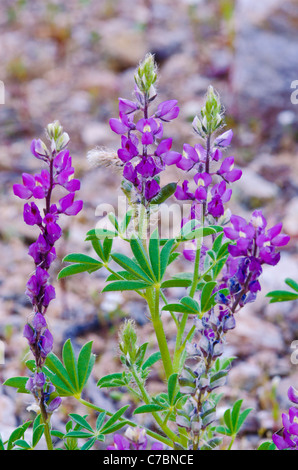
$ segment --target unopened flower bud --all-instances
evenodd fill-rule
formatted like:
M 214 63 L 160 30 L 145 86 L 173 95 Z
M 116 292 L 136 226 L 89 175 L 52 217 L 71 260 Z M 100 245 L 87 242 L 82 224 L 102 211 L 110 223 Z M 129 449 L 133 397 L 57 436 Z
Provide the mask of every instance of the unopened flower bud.
M 124 324 L 120 332 L 119 337 L 119 346 L 121 351 L 125 356 L 127 365 L 134 362 L 138 351 L 137 342 L 137 335 L 135 329 L 135 323 L 131 320 L 127 320 Z
M 148 54 L 143 61 L 139 66 L 135 75 L 135 80 L 136 84 L 140 91 L 149 95 L 149 98 L 153 98 L 156 93 L 154 86 L 157 78 L 157 69 L 153 54 Z

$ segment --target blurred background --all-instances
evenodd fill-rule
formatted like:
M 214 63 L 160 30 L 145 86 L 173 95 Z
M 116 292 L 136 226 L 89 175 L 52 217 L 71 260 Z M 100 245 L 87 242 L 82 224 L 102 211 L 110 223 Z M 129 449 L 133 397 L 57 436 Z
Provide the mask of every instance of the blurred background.
M 88 252 L 89 246 L 84 241 L 85 233 L 97 224 L 96 207 L 104 201 L 117 206 L 121 176 L 108 169 L 90 167 L 86 159 L 87 151 L 98 145 L 117 149 L 118 139 L 110 130 L 107 120 L 117 116 L 118 97 L 132 98 L 134 68 L 148 51 L 154 53 L 159 66 L 159 100 L 178 99 L 181 110 L 180 118 L 166 127 L 166 137 L 173 137 L 175 150 L 180 150 L 184 142 L 197 143 L 191 127 L 192 118 L 198 113 L 208 85 L 212 84 L 220 94 L 227 114 L 227 125 L 233 128 L 235 136 L 231 153 L 245 174 L 235 185 L 231 209 L 247 218 L 254 208 L 262 208 L 271 224 L 283 221 L 285 230 L 292 238 L 277 267 L 265 269 L 262 278 L 263 289 L 255 304 L 246 306 L 237 319 L 237 328 L 228 337 L 227 352 L 237 357 L 226 388 L 224 405 L 243 397 L 246 406 L 254 408 L 237 445 L 239 449 L 255 448 L 261 440 L 280 427 L 279 410 L 288 407 L 286 394 L 288 386 L 298 384 L 298 365 L 291 364 L 292 342 L 298 339 L 298 305 L 294 303 L 268 305 L 265 295 L 270 290 L 282 287 L 286 277 L 298 278 L 298 105 L 294 102 L 292 83 L 298 79 L 298 0 L 94 0 L 38 0 L 0 0 L 0 79 L 5 84 L 5 104 L 0 106 L 0 179 L 1 183 L 0 266 L 0 338 L 5 344 L 5 365 L 0 365 L 0 383 L 13 375 L 25 374 L 24 357 L 28 357 L 26 342 L 22 337 L 23 326 L 30 312 L 30 305 L 24 293 L 25 285 L 33 265 L 27 254 L 28 246 L 35 240 L 36 232 L 22 222 L 23 203 L 12 195 L 12 184 L 20 182 L 22 172 L 37 172 L 40 163 L 30 155 L 31 138 L 42 137 L 46 124 L 58 118 L 71 137 L 71 149 L 77 176 L 83 181 L 80 196 L 85 203 L 83 212 L 73 220 L 63 220 L 65 237 L 60 243 L 53 279 L 61 267 L 61 260 L 68 252 Z M 144 305 L 131 294 L 99 294 L 104 284 L 104 275 L 101 271 L 92 275 L 82 274 L 63 282 L 55 282 L 58 298 L 52 303 L 48 321 L 55 338 L 55 350 L 59 355 L 62 342 L 70 336 L 77 347 L 92 338 L 97 359 L 86 397 L 112 410 L 128 401 L 122 390 L 106 394 L 95 388 L 96 380 L 104 374 L 120 370 L 117 355 L 117 331 L 121 322 L 129 313 L 136 320 L 141 341 L 148 341 L 154 351 L 154 338 Z M 0 432 L 5 438 L 13 427 L 29 417 L 26 408 L 31 402 L 31 397 L 15 396 L 14 391 L 0 386 Z M 62 429 L 66 411 L 83 411 L 71 400 L 64 400 L 63 407 L 54 417 L 55 428 Z M 158 364 L 147 386 L 153 392 L 164 390 Z M 170 347 L 174 342 L 172 322 L 165 316 Z M 171 169 L 166 177 L 177 181 L 182 175 Z M 181 260 L 174 269 L 191 269 Z M 182 296 L 184 292 L 174 288 L 169 295 Z

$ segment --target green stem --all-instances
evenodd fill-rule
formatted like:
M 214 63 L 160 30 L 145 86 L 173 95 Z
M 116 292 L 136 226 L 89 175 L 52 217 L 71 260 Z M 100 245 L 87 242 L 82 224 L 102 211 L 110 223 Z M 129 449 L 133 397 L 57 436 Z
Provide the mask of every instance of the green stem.
M 177 334 L 175 351 L 174 355 L 173 366 L 175 372 L 179 372 L 181 355 L 184 348 L 181 348 L 181 345 L 186 326 L 188 318 L 188 314 L 183 314 L 178 330 Z M 201 250 L 199 247 L 196 252 L 196 256 L 195 260 L 194 271 L 193 279 L 190 292 L 190 297 L 193 298 L 195 294 L 199 277 L 199 270 L 200 256 Z
M 40 401 L 40 407 L 42 422 L 45 425 L 44 430 L 44 434 L 48 450 L 50 451 L 54 450 L 53 444 L 50 431 L 49 417 L 48 416 L 43 403 L 43 397 Z
M 157 440 L 170 447 L 174 447 L 172 441 L 165 437 L 146 428 L 146 427 L 142 426 L 146 431 L 147 434 L 151 437 Z M 113 416 L 113 413 L 107 411 L 81 398 L 77 398 L 77 399 L 80 403 L 88 408 L 89 408 L 100 413 L 104 412 L 109 417 Z M 137 424 L 131 421 L 121 417 L 119 421 L 125 421 L 129 426 L 133 427 L 137 427 Z
M 236 435 L 233 435 L 231 441 L 227 450 L 232 450 L 232 447 L 235 441 L 236 437 Z
M 155 412 L 156 413 L 152 413 L 153 416 L 156 421 L 162 430 L 172 441 L 173 442 L 171 447 L 174 447 L 174 443 L 176 442 L 180 442 L 179 438 L 166 424 L 159 415 Z M 143 400 L 146 404 L 150 404 L 151 401 L 149 396 L 146 391 L 145 388 L 138 375 L 134 368 L 131 369 L 132 374 L 141 393 Z
M 167 379 L 172 375 L 173 369 L 171 357 L 169 351 L 168 345 L 163 326 L 160 316 L 159 308 L 160 288 L 156 287 L 154 292 L 152 288 L 147 290 L 147 300 L 149 308 L 151 315 L 152 322 L 156 335 L 164 367 L 165 372 Z

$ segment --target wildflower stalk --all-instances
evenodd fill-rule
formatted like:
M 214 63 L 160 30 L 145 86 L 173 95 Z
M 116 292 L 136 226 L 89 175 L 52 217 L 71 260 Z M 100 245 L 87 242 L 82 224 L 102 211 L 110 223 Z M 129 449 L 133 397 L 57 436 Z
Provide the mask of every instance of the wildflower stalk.
M 168 438 L 167 434 L 164 430 L 168 428 L 164 427 L 163 431 L 165 432 L 166 437 L 159 434 L 143 426 L 144 430 L 145 429 L 147 434 L 151 437 L 157 440 L 170 447 L 174 447 L 173 440 L 174 437 L 174 443 L 177 439 L 175 434 L 171 432 L 171 437 L 172 438 Z M 99 413 L 105 412 L 108 417 L 110 417 L 114 415 L 110 412 L 106 411 L 106 410 L 95 405 L 81 398 L 77 398 L 77 401 L 88 408 L 98 412 Z M 128 420 L 124 418 L 120 418 L 119 422 L 125 421 L 129 426 L 133 427 L 137 427 L 137 424 L 132 421 Z
M 172 362 L 164 329 L 163 322 L 161 321 L 160 312 L 159 302 L 160 298 L 160 288 L 151 289 L 151 288 L 147 290 L 147 300 L 151 316 L 152 324 L 154 328 L 156 335 L 164 367 L 165 372 L 167 380 L 173 372 Z

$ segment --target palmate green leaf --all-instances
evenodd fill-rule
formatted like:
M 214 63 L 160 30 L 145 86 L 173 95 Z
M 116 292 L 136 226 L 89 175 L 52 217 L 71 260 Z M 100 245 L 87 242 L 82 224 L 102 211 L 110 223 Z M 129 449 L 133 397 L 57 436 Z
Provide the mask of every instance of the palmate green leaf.
M 26 431 L 32 423 L 32 421 L 27 421 L 22 425 L 15 429 L 11 434 L 8 441 L 7 446 L 7 450 L 12 450 L 16 441 L 19 439 L 23 438 Z
M 159 233 L 157 228 L 152 234 L 150 238 L 149 245 L 149 255 L 152 268 L 155 277 L 159 282 L 161 273 L 160 266 L 160 248 Z
M 153 404 L 149 404 L 147 405 L 143 405 L 137 408 L 136 409 L 133 414 L 151 413 L 155 412 L 164 411 L 165 409 L 165 408 L 159 405 Z
M 101 260 L 105 262 L 106 261 L 104 253 L 102 244 L 100 240 L 96 239 L 92 239 L 91 241 L 92 245 L 93 248 L 96 253 Z
M 90 274 L 100 269 L 103 265 L 102 263 L 98 263 L 97 265 L 85 264 L 76 264 L 70 265 L 64 268 L 59 272 L 58 276 L 58 280 L 73 275 L 85 272 L 87 272 Z
M 174 304 L 169 304 L 165 305 L 162 309 L 164 311 L 168 311 L 172 312 L 183 313 L 191 315 L 195 314 L 194 313 L 193 309 L 192 309 L 187 306 L 180 303 L 172 303 Z
M 169 240 L 168 240 L 163 247 L 160 254 L 160 280 L 163 279 L 166 269 L 169 263 L 169 259 L 171 254 L 171 251 L 175 243 L 175 240 L 173 239 Z
M 95 268 L 99 263 L 102 267 L 102 263 L 101 263 L 97 260 L 87 255 L 78 253 L 72 253 L 63 258 L 63 262 L 69 262 L 73 263 L 86 264 L 84 265 L 90 264 L 92 269 L 93 265 Z
M 102 435 L 105 435 L 113 433 L 117 431 L 125 426 L 130 424 L 130 422 L 125 420 L 122 421 L 102 431 Z
M 151 200 L 151 204 L 161 204 L 171 197 L 175 192 L 177 187 L 177 183 L 170 183 L 163 187 L 162 187 L 158 195 L 159 196 L 157 196 Z
M 208 306 L 212 292 L 216 286 L 217 284 L 218 283 L 214 281 L 210 281 L 204 285 L 201 295 L 201 312 L 204 313 L 207 311 L 208 311 Z
M 106 415 L 106 414 L 107 413 L 103 412 L 99 414 L 96 421 L 96 428 L 97 432 L 101 429 L 105 419 Z
M 40 425 L 36 427 L 33 433 L 32 442 L 32 448 L 35 448 L 36 446 L 39 442 L 44 433 L 45 424 L 41 424 Z
M 141 281 L 116 281 L 107 285 L 102 291 L 103 292 L 104 292 L 125 291 L 146 289 L 152 285 Z
M 286 278 L 285 281 L 286 284 L 298 293 L 298 283 L 294 281 L 294 280 L 290 278 Z
M 22 450 L 31 450 L 31 447 L 29 443 L 24 440 L 20 439 L 16 441 L 15 441 L 14 445 L 21 449 Z M 14 449 L 17 450 L 19 449 Z
M 276 450 L 276 446 L 273 442 L 267 441 L 269 442 L 265 442 L 261 444 L 257 450 L 263 451 Z
M 86 439 L 95 437 L 94 436 L 94 433 L 87 432 L 81 431 L 71 431 L 64 436 L 67 438 L 71 438 L 82 439 L 86 438 Z
M 95 437 L 89 440 L 84 444 L 83 445 L 80 450 L 85 451 L 87 451 L 91 449 L 97 440 L 101 440 L 100 439 Z
M 121 373 L 113 373 L 115 374 L 110 374 L 101 378 L 98 382 L 97 385 L 99 387 L 103 387 L 105 383 L 110 383 L 114 380 L 118 380 L 118 381 L 123 379 L 123 374 Z
M 59 395 L 64 397 L 68 396 L 72 396 L 76 394 L 76 390 L 72 382 L 71 378 L 70 378 L 66 369 L 58 358 L 54 353 L 50 353 L 47 357 L 45 364 L 44 371 L 46 375 L 51 381 L 56 388 Z
M 109 219 L 112 224 L 115 228 L 116 231 L 119 232 L 119 226 L 118 221 L 114 213 L 109 213 L 108 216 Z
M 70 339 L 68 339 L 65 343 L 63 347 L 62 356 L 64 365 L 67 371 L 69 377 L 75 390 L 79 390 L 78 370 L 73 348 Z
M 237 429 L 237 428 L 240 411 L 243 401 L 244 400 L 239 400 L 237 401 L 236 401 L 233 407 L 231 415 L 232 428 L 235 433 Z
M 120 230 L 122 234 L 125 233 L 132 219 L 134 212 L 134 210 L 130 209 L 125 215 L 125 216 L 122 223 L 121 222 L 121 226 Z
M 117 273 L 115 274 L 110 274 L 106 280 L 106 282 L 117 281 L 121 280 L 125 280 L 129 281 L 133 280 L 134 281 L 139 279 L 137 277 L 132 274 L 126 271 L 124 271 L 120 270 L 122 271 L 117 271 Z
M 9 378 L 9 379 L 5 381 L 3 385 L 8 386 L 14 388 L 16 388 L 18 393 L 23 393 L 30 394 L 30 393 L 27 389 L 26 391 L 26 386 L 28 379 L 28 377 L 12 377 L 14 378 Z
M 282 302 L 289 301 L 297 300 L 298 298 L 298 292 L 297 294 L 293 292 L 284 291 L 280 290 L 276 290 L 269 293 L 265 296 L 270 298 L 270 303 Z
M 144 270 L 131 259 L 127 256 L 122 254 L 117 253 L 113 253 L 115 254 L 112 254 L 112 259 L 120 266 L 135 276 L 139 279 L 150 284 L 152 284 L 152 279 L 148 276 Z
M 250 408 L 245 410 L 240 414 L 240 415 L 238 419 L 237 428 L 236 427 L 236 432 L 237 434 L 243 425 L 246 419 L 252 410 L 252 408 Z
M 110 256 L 113 244 L 113 238 L 105 238 L 103 243 L 103 247 L 104 257 L 106 261 L 109 261 Z
M 131 405 L 125 405 L 120 409 L 111 417 L 109 419 L 101 429 L 101 430 L 104 435 L 104 431 L 108 430 L 107 429 L 112 427 L 123 415 L 130 406 Z
M 196 314 L 200 313 L 200 308 L 198 302 L 192 298 L 188 296 L 181 298 L 181 304 L 182 304 L 187 307 L 193 310 L 194 314 Z
M 113 238 L 117 237 L 118 233 L 116 231 L 106 230 L 108 229 L 96 228 L 98 229 L 93 229 L 87 232 L 86 237 L 86 241 L 91 241 L 94 239 L 103 240 L 106 238 Z
M 157 280 L 156 279 L 154 272 L 151 265 L 150 260 L 145 250 L 141 240 L 135 236 L 132 236 L 130 243 L 132 251 L 137 261 L 143 272 L 145 272 L 149 279 L 153 281 Z
M 151 367 L 160 360 L 161 360 L 161 354 L 159 351 L 150 355 L 147 359 L 142 366 L 142 370 L 145 370 Z
M 177 287 L 184 287 L 186 288 L 191 286 L 192 282 L 191 280 L 183 279 L 172 279 L 165 281 L 161 284 L 161 288 L 163 289 Z
M 78 377 L 79 383 L 79 390 L 83 390 L 91 374 L 96 358 L 96 357 L 92 352 L 92 346 L 93 342 L 91 341 L 83 346 L 79 354 L 77 362 Z
M 63 348 L 63 364 L 54 353 L 50 353 L 47 358 L 45 364 L 44 371 L 56 388 L 60 396 L 81 396 L 82 391 L 91 373 L 95 360 L 95 356 L 91 352 L 92 342 L 87 343 L 81 350 L 77 360 L 74 354 L 73 348 L 70 340 L 67 340 Z
M 176 387 L 177 387 L 178 378 L 178 374 L 176 372 L 169 377 L 168 384 L 168 392 L 169 404 L 172 405 L 174 404 Z
M 1 434 L 0 435 L 0 451 L 4 451 L 5 449 L 3 441 Z
M 89 423 L 87 422 L 85 418 L 77 414 L 70 413 L 69 416 L 72 420 L 82 428 L 92 433 L 93 433 L 93 430 Z

